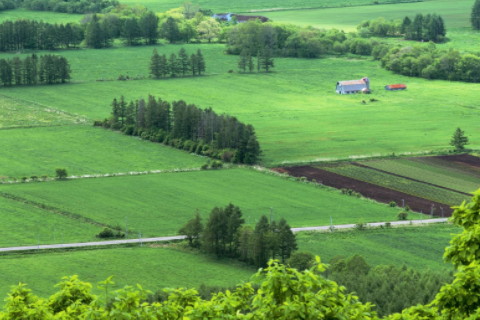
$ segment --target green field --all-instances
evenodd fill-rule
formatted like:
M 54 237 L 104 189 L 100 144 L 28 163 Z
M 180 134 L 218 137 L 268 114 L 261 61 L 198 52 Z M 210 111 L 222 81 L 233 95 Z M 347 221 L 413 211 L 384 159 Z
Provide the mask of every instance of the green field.
M 354 31 L 356 27 L 363 21 L 381 17 L 388 19 L 402 19 L 406 16 L 412 17 L 418 13 L 426 14 L 431 13 L 435 13 L 442 16 L 445 21 L 448 35 L 448 30 L 456 28 L 465 28 L 470 26 L 469 19 L 473 1 L 469 0 L 460 0 L 456 1 L 446 0 L 432 0 L 420 2 L 369 6 L 361 6 L 349 8 L 338 8 L 309 10 L 287 11 L 269 12 L 263 14 L 273 21 L 307 26 L 308 25 L 320 28 L 335 28 L 347 31 Z
M 316 0 L 276 0 L 278 1 L 266 0 L 257 1 L 253 0 L 244 0 L 232 2 L 227 2 L 219 0 L 200 0 L 191 2 L 194 6 L 198 6 L 203 9 L 211 9 L 215 12 L 231 12 L 235 13 L 250 12 L 275 11 L 285 9 L 315 8 L 355 6 L 364 5 L 372 5 L 374 0 L 324 0 L 320 1 Z M 142 5 L 152 10 L 161 12 L 182 6 L 184 2 L 173 0 L 126 0 L 120 2 L 129 5 Z M 383 3 L 396 2 L 396 0 L 378 0 L 377 3 Z
M 460 169 L 455 167 L 455 163 L 439 160 L 432 157 L 415 158 L 380 160 L 375 160 L 362 162 L 364 165 L 407 177 L 438 185 L 463 192 L 469 193 L 477 190 L 480 186 L 480 178 L 477 171 L 465 166 Z
M 43 12 L 36 11 L 32 11 L 21 8 L 22 9 L 9 10 L 0 12 L 0 22 L 8 20 L 16 20 L 21 19 L 38 20 L 43 21 L 49 23 L 59 23 L 80 22 L 84 15 L 78 14 L 72 14 L 52 12 L 43 11 Z
M 335 257 L 342 256 L 346 258 L 356 254 L 363 256 L 369 265 L 393 265 L 400 266 L 405 265 L 420 270 L 429 269 L 439 271 L 452 270 L 452 265 L 442 261 L 443 253 L 453 234 L 459 233 L 461 229 L 452 225 L 433 225 L 435 226 L 412 227 L 406 227 L 390 229 L 370 229 L 363 231 L 324 233 L 297 233 L 297 240 L 300 251 L 310 252 L 322 256 L 322 261 L 326 262 Z
M 208 159 L 187 153 L 173 148 L 127 136 L 105 129 L 79 125 L 73 126 L 27 128 L 7 130 L 0 130 L 0 139 L 4 145 L 0 157 L 0 178 L 14 177 L 18 179 L 35 175 L 39 177 L 45 175 L 55 177 L 55 168 L 66 168 L 69 175 L 98 174 L 153 170 L 164 170 L 200 168 Z
M 367 156 L 443 150 L 450 148 L 448 144 L 454 128 L 460 127 L 473 137 L 480 132 L 475 120 L 480 113 L 477 103 L 476 91 L 480 85 L 443 81 L 432 81 L 395 75 L 382 69 L 377 62 L 361 58 L 349 59 L 332 57 L 323 59 L 276 59 L 276 71 L 268 74 L 249 74 L 227 73 L 231 69 L 236 70 L 237 57 L 223 55 L 223 45 L 186 45 L 187 52 L 193 52 L 200 47 L 206 58 L 208 76 L 161 80 L 95 81 L 99 79 L 115 79 L 121 74 L 148 76 L 148 63 L 153 47 L 117 48 L 105 50 L 83 50 L 62 52 L 72 63 L 74 83 L 70 85 L 10 88 L 4 91 L 4 95 L 17 99 L 27 105 L 32 102 L 92 119 L 102 119 L 109 116 L 111 100 L 123 94 L 128 99 L 136 99 L 153 94 L 169 101 L 182 99 L 203 108 L 211 107 L 218 113 L 228 113 L 255 127 L 263 152 L 263 163 L 268 166 L 290 163 L 308 162 L 357 156 Z M 369 75 L 374 93 L 367 97 L 355 95 L 345 96 L 337 95 L 334 90 L 337 79 L 356 79 Z M 386 83 L 407 83 L 409 89 L 404 92 L 387 92 L 382 88 Z M 158 47 L 160 53 L 178 52 L 180 45 Z M 474 138 L 470 148 L 478 148 Z M 376 98 L 378 102 L 370 103 L 369 98 Z
M 104 293 L 96 287 L 97 283 L 113 275 L 115 283 L 114 289 L 118 289 L 128 285 L 140 284 L 146 289 L 154 291 L 164 288 L 191 287 L 198 287 L 203 284 L 211 286 L 230 287 L 244 281 L 248 281 L 255 270 L 242 264 L 230 261 L 219 261 L 197 253 L 185 252 L 157 245 L 129 247 L 111 249 L 97 249 L 24 254 L 13 254 L 0 256 L 0 263 L 2 270 L 2 276 L 0 282 L 0 297 L 5 298 L 10 286 L 21 282 L 26 283 L 39 296 L 45 297 L 58 290 L 53 286 L 58 283 L 63 276 L 78 274 L 81 280 L 92 282 L 94 292 L 100 295 Z
M 349 164 L 347 164 L 329 167 L 322 167 L 322 168 L 335 173 L 388 188 L 433 201 L 446 204 L 451 206 L 459 204 L 463 201 L 469 199 L 470 197 L 459 193 L 443 189 L 423 183 L 414 181 L 374 170 Z
M 99 226 L 84 222 L 78 219 L 73 219 L 70 217 L 50 212 L 31 205 L 5 198 L 0 196 L 0 207 L 2 226 L 2 236 L 0 242 L 0 247 L 7 247 L 31 245 L 36 245 L 44 243 L 65 243 L 78 242 L 88 240 L 95 241 L 94 235 L 100 232 L 103 229 Z
M 205 221 L 213 207 L 226 205 L 232 203 L 240 207 L 247 224 L 254 224 L 262 214 L 277 220 L 283 217 L 294 227 L 321 225 L 329 225 L 332 217 L 334 224 L 358 222 L 388 221 L 395 220 L 398 210 L 368 200 L 342 195 L 338 191 L 303 183 L 246 168 L 221 170 L 167 173 L 124 177 L 81 179 L 68 181 L 28 183 L 11 185 L 0 185 L 0 191 L 26 200 L 48 205 L 71 214 L 82 216 L 102 224 L 117 226 L 130 231 L 130 237 L 137 237 L 140 232 L 144 237 L 153 236 L 174 235 L 181 226 L 194 215 L 197 208 Z

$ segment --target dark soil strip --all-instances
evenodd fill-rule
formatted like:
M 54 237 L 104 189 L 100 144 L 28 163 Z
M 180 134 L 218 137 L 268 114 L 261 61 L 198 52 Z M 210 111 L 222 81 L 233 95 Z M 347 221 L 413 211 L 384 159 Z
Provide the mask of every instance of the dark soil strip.
M 457 193 L 471 197 L 471 195 L 472 194 L 463 192 L 453 189 L 438 185 L 419 180 L 401 175 L 397 174 L 387 171 L 368 166 L 360 163 L 354 162 L 350 164 L 360 167 L 368 169 L 387 174 L 393 176 L 420 183 L 434 187 L 453 192 Z
M 443 160 L 449 162 L 453 162 L 462 163 L 470 166 L 479 168 L 480 170 L 480 158 L 471 155 L 465 154 L 460 154 L 462 155 L 457 155 L 439 156 L 435 156 L 434 158 Z M 427 159 L 429 158 L 424 158 Z
M 309 166 L 300 166 L 298 167 L 292 167 L 273 169 L 279 172 L 287 173 L 296 177 L 305 177 L 310 181 L 314 179 L 319 183 L 336 188 L 340 189 L 344 188 L 353 190 L 368 198 L 385 203 L 395 202 L 399 205 L 402 205 L 402 200 L 414 211 L 430 214 L 433 207 L 433 215 L 438 216 L 442 216 L 442 208 L 444 217 L 450 216 L 453 211 L 449 205 L 435 202 L 401 192 L 376 185 L 347 177 L 331 172 Z
M 79 220 L 83 222 L 91 224 L 96 226 L 105 227 L 116 229 L 116 228 L 111 226 L 94 220 L 75 213 L 64 211 L 54 207 L 43 204 L 44 203 L 37 202 L 11 194 L 3 192 L 0 192 L 0 196 L 8 199 L 26 204 L 43 210 L 47 211 L 51 213 L 61 215 L 73 219 Z

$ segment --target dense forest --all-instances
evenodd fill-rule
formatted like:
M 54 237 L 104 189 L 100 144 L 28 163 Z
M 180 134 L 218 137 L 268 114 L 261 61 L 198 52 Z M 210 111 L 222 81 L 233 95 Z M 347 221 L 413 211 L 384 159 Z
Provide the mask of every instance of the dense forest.
M 229 162 L 249 164 L 258 163 L 261 152 L 253 126 L 241 123 L 237 118 L 226 115 L 218 115 L 211 109 L 201 109 L 192 104 L 188 104 L 183 101 L 175 101 L 171 103 L 149 95 L 147 102 L 143 99 L 127 102 L 123 96 L 119 99 L 114 99 L 112 103 L 112 117 L 102 122 L 96 121 L 94 125 L 120 130 L 128 135 L 138 136 L 144 139 L 165 144 L 194 153 L 220 159 Z

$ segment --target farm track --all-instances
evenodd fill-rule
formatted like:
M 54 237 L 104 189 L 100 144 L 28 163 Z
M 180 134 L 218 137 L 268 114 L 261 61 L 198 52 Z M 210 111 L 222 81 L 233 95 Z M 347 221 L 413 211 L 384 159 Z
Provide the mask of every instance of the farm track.
M 3 253 L 23 251 L 63 249 L 80 248 L 119 245 L 128 245 L 138 244 L 142 245 L 145 243 L 165 242 L 176 241 L 186 239 L 186 235 L 179 235 L 177 236 L 158 237 L 117 240 L 101 241 L 77 243 L 51 244 L 47 245 L 20 246 L 0 248 L 0 252 Z M 334 225 L 309 227 L 291 228 L 293 233 L 314 231 L 319 232 L 330 232 L 333 230 L 343 230 L 354 229 L 358 226 L 354 224 L 345 224 L 343 225 Z M 436 223 L 446 223 L 448 219 L 444 218 L 439 219 L 407 220 L 389 222 L 391 226 L 421 226 L 430 225 Z M 364 227 L 376 228 L 385 226 L 387 222 L 377 222 L 373 223 L 366 223 Z
M 405 176 L 372 167 L 356 162 L 351 162 L 352 165 L 383 173 L 386 174 L 404 179 L 415 182 L 421 183 L 430 186 L 453 192 L 468 196 L 469 198 L 472 194 L 442 186 L 419 180 Z
M 297 177 L 306 177 L 309 181 L 315 180 L 319 183 L 339 189 L 345 188 L 353 190 L 368 198 L 381 202 L 386 203 L 394 201 L 399 205 L 403 203 L 409 206 L 412 210 L 428 214 L 432 214 L 432 207 L 434 216 L 450 216 L 453 211 L 448 204 L 440 203 L 422 198 L 398 191 L 390 189 L 366 182 L 344 176 L 328 171 L 308 166 L 300 166 L 296 167 L 276 168 L 275 171 L 288 174 Z
M 111 228 L 115 229 L 115 227 L 94 220 L 75 213 L 69 212 L 52 206 L 46 205 L 42 203 L 34 201 L 4 192 L 0 192 L 0 197 L 8 199 L 38 208 L 47 212 L 63 216 L 97 226 Z

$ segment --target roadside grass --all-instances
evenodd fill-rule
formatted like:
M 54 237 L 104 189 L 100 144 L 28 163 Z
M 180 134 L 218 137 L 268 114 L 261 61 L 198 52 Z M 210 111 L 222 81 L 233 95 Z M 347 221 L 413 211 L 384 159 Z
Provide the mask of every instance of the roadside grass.
M 4 21 L 10 20 L 12 21 L 20 19 L 36 20 L 45 22 L 50 23 L 59 23 L 80 22 L 84 15 L 82 14 L 74 14 L 62 13 L 43 11 L 33 11 L 22 8 L 17 9 L 2 11 L 0 15 L 0 23 Z
M 453 167 L 446 161 L 441 165 L 437 165 L 428 156 L 424 158 L 413 158 L 382 160 L 374 160 L 362 162 L 361 163 L 368 166 L 396 174 L 415 179 L 467 193 L 472 192 L 480 187 L 480 178 L 477 171 L 469 170 L 469 166 L 464 166 L 462 171 L 455 167 Z
M 307 8 L 332 7 L 344 7 L 364 5 L 373 5 L 373 0 L 324 0 L 320 2 L 313 0 L 262 0 L 258 1 L 252 0 L 246 0 L 231 2 L 227 2 L 219 0 L 207 0 L 199 2 L 193 4 L 198 5 L 203 9 L 212 9 L 215 13 L 224 12 L 230 12 L 237 13 L 263 11 L 273 11 L 286 8 L 296 9 Z M 163 12 L 164 11 L 182 6 L 182 3 L 174 0 L 126 0 L 121 2 L 123 4 L 134 5 L 143 5 L 151 10 Z M 380 3 L 397 2 L 398 0 L 379 0 L 376 2 Z
M 231 203 L 241 208 L 246 224 L 254 225 L 262 214 L 274 220 L 286 219 L 292 227 L 324 225 L 362 222 L 389 221 L 396 220 L 399 209 L 390 207 L 365 199 L 342 195 L 339 191 L 309 183 L 300 183 L 293 179 L 262 172 L 247 168 L 235 168 L 231 169 L 185 172 L 165 173 L 136 176 L 82 179 L 66 181 L 1 185 L 0 191 L 10 195 L 57 208 L 104 224 L 121 227 L 131 238 L 174 235 L 198 210 L 205 223 L 213 207 L 223 207 Z
M 422 183 L 376 171 L 372 169 L 361 167 L 349 164 L 345 164 L 345 165 L 322 167 L 321 168 L 338 174 L 377 185 L 409 194 L 448 205 L 455 205 L 469 199 L 471 197 Z
M 472 139 L 471 149 L 479 148 L 474 138 L 480 131 L 475 120 L 480 114 L 476 93 L 480 84 L 443 81 L 433 81 L 396 75 L 381 69 L 378 62 L 369 59 L 327 57 L 323 59 L 275 59 L 276 71 L 266 74 L 239 74 L 236 68 L 238 57 L 223 55 L 223 45 L 214 44 L 210 45 L 185 45 L 187 52 L 195 52 L 199 47 L 204 53 L 207 64 L 207 76 L 159 80 L 100 81 L 96 79 L 115 79 L 121 74 L 126 75 L 148 77 L 148 66 L 153 47 L 115 48 L 103 50 L 62 51 L 72 63 L 74 83 L 69 85 L 9 88 L 4 90 L 4 95 L 17 99 L 26 105 L 31 101 L 93 120 L 109 117 L 111 100 L 124 94 L 127 100 L 145 97 L 152 94 L 168 101 L 182 99 L 203 108 L 212 107 L 217 113 L 227 113 L 255 127 L 263 151 L 263 164 L 267 166 L 338 159 L 353 156 L 368 156 L 449 150 L 450 137 L 456 127 L 461 127 Z M 368 96 L 357 95 L 341 96 L 334 92 L 336 80 L 357 79 L 365 76 L 370 76 L 373 94 Z M 388 83 L 406 83 L 409 90 L 402 92 L 387 92 L 382 88 Z M 179 52 L 180 45 L 158 47 L 161 53 Z
M 0 95 L 0 129 L 22 127 L 49 126 L 55 126 L 69 124 L 82 123 L 86 122 L 84 118 L 78 117 L 70 114 L 33 103 L 25 103 Z
M 0 239 L 0 247 L 5 247 L 35 245 L 49 243 L 66 243 L 82 241 L 95 241 L 95 235 L 99 233 L 102 229 L 101 227 L 79 221 L 35 207 L 9 199 L 0 196 L 0 203 L 2 220 L 2 236 Z
M 3 147 L 0 156 L 0 178 L 7 181 L 11 176 L 19 180 L 23 177 L 29 178 L 33 175 L 54 177 L 56 168 L 66 168 L 68 175 L 99 174 L 136 171 L 185 169 L 200 168 L 208 159 L 187 153 L 173 148 L 127 136 L 117 132 L 83 125 L 74 125 L 70 126 L 26 128 L 6 130 L 0 130 L 0 137 Z
M 307 252 L 321 256 L 323 262 L 329 262 L 332 258 L 341 256 L 347 258 L 357 254 L 363 256 L 370 266 L 383 264 L 400 266 L 405 265 L 420 270 L 449 271 L 454 269 L 450 263 L 444 263 L 442 259 L 444 250 L 453 235 L 462 232 L 459 227 L 448 224 L 438 225 L 375 229 L 368 229 L 361 231 L 351 231 L 345 232 L 339 231 L 326 233 L 320 232 L 297 233 L 298 251 Z
M 446 0 L 435 0 L 433 1 L 427 1 L 408 3 L 403 3 L 392 5 L 376 5 L 341 8 L 301 10 L 270 12 L 264 12 L 263 14 L 272 20 L 278 22 L 321 28 L 335 28 L 347 31 L 354 31 L 356 27 L 363 21 L 381 17 L 388 19 L 402 19 L 406 16 L 412 17 L 419 13 L 425 14 L 432 13 L 440 15 L 444 18 L 447 30 L 448 37 L 448 31 L 452 28 L 462 28 L 470 26 L 470 14 L 473 3 L 471 0 L 460 0 L 456 1 Z
M 193 253 L 167 247 L 163 245 L 144 245 L 144 246 L 81 250 L 69 250 L 53 252 L 11 254 L 0 256 L 0 262 L 2 266 L 2 276 L 0 280 L 0 297 L 5 298 L 10 287 L 20 282 L 25 283 L 36 294 L 42 297 L 46 297 L 59 289 L 53 286 L 58 283 L 63 276 L 78 275 L 81 280 L 91 282 L 93 286 L 93 292 L 104 298 L 105 291 L 97 288 L 96 284 L 113 275 L 115 284 L 110 291 L 122 288 L 127 285 L 134 286 L 139 283 L 144 288 L 154 292 L 164 288 L 187 288 L 198 287 L 203 284 L 210 286 L 229 287 L 249 280 L 255 269 L 231 260 L 218 260 L 199 253 Z

